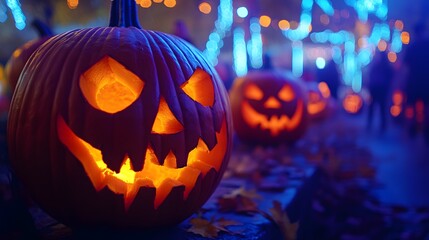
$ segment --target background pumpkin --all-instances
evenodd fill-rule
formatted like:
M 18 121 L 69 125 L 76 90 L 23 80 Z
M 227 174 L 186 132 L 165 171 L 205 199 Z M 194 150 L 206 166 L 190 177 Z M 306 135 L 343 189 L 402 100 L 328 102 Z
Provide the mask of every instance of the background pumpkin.
M 234 129 L 238 137 L 243 141 L 260 144 L 276 144 L 284 142 L 293 142 L 300 138 L 305 132 L 308 126 L 307 99 L 306 92 L 298 79 L 293 78 L 290 74 L 273 71 L 254 71 L 236 79 L 230 91 L 231 106 L 233 115 Z
M 318 82 L 320 83 L 312 82 L 307 82 L 306 86 L 308 94 L 308 103 L 307 108 L 310 119 L 315 120 L 322 120 L 328 117 L 334 111 L 335 107 L 335 101 L 330 95 L 329 88 L 325 82 Z
M 164 226 L 178 223 L 199 209 L 215 190 L 227 165 L 231 148 L 231 115 L 227 93 L 215 71 L 195 47 L 183 40 L 164 33 L 142 30 L 136 18 L 137 9 L 134 0 L 113 0 L 110 27 L 76 30 L 57 35 L 37 50 L 22 73 L 20 83 L 14 94 L 8 128 L 8 137 L 12 162 L 18 176 L 44 210 L 59 220 L 71 226 L 108 226 L 124 228 Z
M 25 64 L 28 60 L 33 52 L 41 45 L 50 38 L 53 34 L 50 28 L 40 20 L 36 19 L 32 21 L 32 25 L 37 31 L 40 38 L 31 40 L 20 47 L 14 51 L 12 55 L 7 62 L 5 67 L 5 71 L 6 77 L 10 87 L 11 92 L 13 93 L 18 81 L 20 75 L 23 69 Z

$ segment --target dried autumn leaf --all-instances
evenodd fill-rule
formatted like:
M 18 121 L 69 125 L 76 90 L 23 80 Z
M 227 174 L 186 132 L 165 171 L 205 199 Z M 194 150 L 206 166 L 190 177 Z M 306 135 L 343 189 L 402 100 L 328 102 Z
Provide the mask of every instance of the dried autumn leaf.
M 264 213 L 261 214 L 276 224 L 280 229 L 284 237 L 284 239 L 288 240 L 292 240 L 296 239 L 297 233 L 297 232 L 299 225 L 298 223 L 291 223 L 291 222 L 286 212 L 282 207 L 280 202 L 276 201 L 273 201 L 273 208 L 270 209 L 270 214 Z
M 234 190 L 230 193 L 223 196 L 225 198 L 234 198 L 238 196 L 247 197 L 245 198 L 254 199 L 261 199 L 261 197 L 257 192 L 255 189 L 250 190 L 246 190 L 244 187 L 240 187 L 240 188 Z
M 231 193 L 223 195 L 222 197 L 218 198 L 218 205 L 220 211 L 228 212 L 253 213 L 258 211 L 257 206 L 255 199 L 259 199 L 262 197 L 256 193 L 256 190 L 249 191 L 243 188 L 239 188 L 231 192 Z
M 241 223 L 234 221 L 221 218 L 217 219 L 213 217 L 209 220 L 205 219 L 200 216 L 197 217 L 190 220 L 191 226 L 187 231 L 207 238 L 215 238 L 218 236 L 219 232 L 225 232 L 231 234 L 240 234 L 231 231 L 226 228 L 230 226 L 241 225 Z

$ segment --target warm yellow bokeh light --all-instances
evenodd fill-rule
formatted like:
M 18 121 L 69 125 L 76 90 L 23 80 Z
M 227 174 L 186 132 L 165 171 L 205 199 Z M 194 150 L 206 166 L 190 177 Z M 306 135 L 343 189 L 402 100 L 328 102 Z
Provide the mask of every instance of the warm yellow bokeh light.
M 322 14 L 320 17 L 320 22 L 324 25 L 328 25 L 330 22 L 329 16 L 325 14 Z
M 162 0 L 151 0 L 155 3 L 162 3 L 164 1 Z
M 278 23 L 279 28 L 282 30 L 286 30 L 290 29 L 290 25 L 289 21 L 285 20 L 280 20 Z
M 176 0 L 164 0 L 164 4 L 166 7 L 171 8 L 175 7 L 177 3 Z
M 409 32 L 402 32 L 401 35 L 401 40 L 403 43 L 404 44 L 409 44 L 410 42 L 410 36 Z
M 152 3 L 152 1 L 150 0 L 136 0 L 136 3 L 140 5 L 140 6 L 144 8 L 148 8 L 151 7 Z
M 397 58 L 397 54 L 394 52 L 389 52 L 388 55 L 388 60 L 392 63 L 396 62 Z
M 199 7 L 199 11 L 205 14 L 209 14 L 211 12 L 212 8 L 210 4 L 206 2 L 202 2 L 201 4 L 200 2 L 198 9 Z
M 378 47 L 379 51 L 383 52 L 386 51 L 387 47 L 387 45 L 386 41 L 382 40 L 380 40 L 377 47 Z
M 392 96 L 392 101 L 395 105 L 399 105 L 403 103 L 404 98 L 402 92 L 398 91 L 395 91 Z
M 329 87 L 326 82 L 323 81 L 318 84 L 318 88 L 322 94 L 323 97 L 328 98 L 329 98 L 331 94 L 330 91 Z
M 78 6 L 79 2 L 78 0 L 67 0 L 67 4 L 70 9 L 74 9 Z
M 394 25 L 396 29 L 399 29 L 397 30 L 402 31 L 404 27 L 404 25 L 403 21 L 399 20 L 396 20 Z
M 297 29 L 299 25 L 300 24 L 296 21 L 290 21 L 290 28 L 293 29 Z
M 271 18 L 270 17 L 266 15 L 262 15 L 259 20 L 260 25 L 264 27 L 266 27 L 270 26 L 271 22 Z

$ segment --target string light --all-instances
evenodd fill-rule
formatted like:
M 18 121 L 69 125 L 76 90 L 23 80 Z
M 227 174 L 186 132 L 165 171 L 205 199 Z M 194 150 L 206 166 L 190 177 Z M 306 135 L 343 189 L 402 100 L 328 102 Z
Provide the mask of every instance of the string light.
M 209 14 L 211 11 L 211 5 L 209 3 L 205 2 L 201 2 L 199 5 L 199 11 L 205 14 Z
M 18 30 L 22 30 L 25 28 L 26 24 L 25 20 L 27 19 L 22 11 L 21 6 L 19 0 L 6 0 L 6 4 L 9 8 L 11 11 L 15 22 L 15 26 Z
M 74 9 L 77 8 L 77 7 L 79 3 L 79 1 L 77 0 L 67 0 L 67 4 L 70 9 Z

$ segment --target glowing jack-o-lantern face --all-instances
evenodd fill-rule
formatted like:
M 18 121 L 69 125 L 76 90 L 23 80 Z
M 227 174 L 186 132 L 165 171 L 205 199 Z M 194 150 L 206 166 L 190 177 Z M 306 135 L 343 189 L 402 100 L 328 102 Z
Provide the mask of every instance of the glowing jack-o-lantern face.
M 236 80 L 230 94 L 233 112 L 234 127 L 238 136 L 244 140 L 247 141 L 265 144 L 270 144 L 288 141 L 293 141 L 302 135 L 306 127 L 307 118 L 306 101 L 303 90 L 296 80 L 292 80 L 281 74 L 268 72 L 254 72 Z
M 163 161 L 159 160 L 151 146 L 147 147 L 145 155 L 138 160 L 144 161 L 143 168 L 137 171 L 133 168 L 129 155 L 125 155 L 118 173 L 111 169 L 103 160 L 102 152 L 75 134 L 60 115 L 57 124 L 59 137 L 62 142 L 82 164 L 95 189 L 100 190 L 107 186 L 113 192 L 124 195 L 125 209 L 129 207 L 141 187 L 152 187 L 156 189 L 154 204 L 155 210 L 165 200 L 173 187 L 185 185 L 184 198 L 185 200 L 193 188 L 200 174 L 205 175 L 212 168 L 219 171 L 226 153 L 227 142 L 226 125 L 224 121 L 220 130 L 216 135 L 217 144 L 210 150 L 200 137 L 196 147 L 190 151 L 184 167 L 178 169 L 178 163 L 175 154 L 170 151 Z M 144 82 L 113 59 L 107 56 L 92 67 L 80 77 L 80 87 L 84 96 L 91 106 L 99 110 L 110 114 L 114 114 L 125 109 L 138 99 L 144 87 Z M 197 69 L 190 79 L 180 86 L 185 94 L 195 101 L 200 103 L 204 106 L 213 106 L 214 100 L 214 89 L 210 76 L 201 69 Z M 152 134 L 174 134 L 183 131 L 183 126 L 175 117 L 171 111 L 165 99 L 161 97 L 152 129 Z
M 58 35 L 45 44 L 33 55 L 23 73 L 22 84 L 16 89 L 8 128 L 10 147 L 14 168 L 37 202 L 50 214 L 66 224 L 90 226 L 96 225 L 126 228 L 131 227 L 146 227 L 176 224 L 188 217 L 200 208 L 215 190 L 227 165 L 231 149 L 232 126 L 231 113 L 226 91 L 214 70 L 194 47 L 183 41 L 170 35 L 133 28 L 98 28 L 73 31 Z

